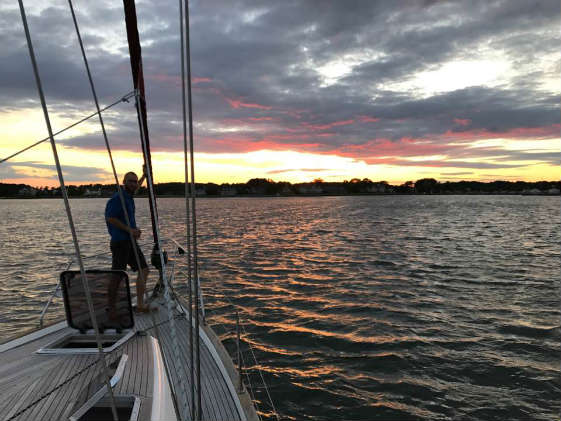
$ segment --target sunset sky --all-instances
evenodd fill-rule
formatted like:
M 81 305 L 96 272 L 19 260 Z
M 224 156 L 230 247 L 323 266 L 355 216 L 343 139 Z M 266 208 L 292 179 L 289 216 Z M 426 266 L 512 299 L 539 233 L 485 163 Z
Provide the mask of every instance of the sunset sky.
M 190 2 L 194 131 L 197 182 L 244 182 L 255 177 L 294 182 L 315 180 L 336 181 L 363 178 L 395 184 L 426 177 L 446 180 L 560 180 L 561 127 L 561 5 L 559 1 L 496 0 L 472 1 L 199 0 Z M 178 1 L 137 1 L 155 178 L 155 182 L 182 181 L 184 176 L 182 127 Z M 95 111 L 67 1 L 24 1 L 54 131 L 57 131 Z M 0 4 L 0 159 L 47 136 L 31 66 L 17 1 Z M 101 106 L 109 105 L 133 89 L 121 1 L 74 1 Z M 67 184 L 110 183 L 113 179 L 98 119 L 94 119 L 56 138 Z M 104 115 L 119 177 L 129 170 L 140 171 L 143 162 L 133 101 L 116 106 Z M 58 185 L 50 144 L 45 143 L 0 165 L 0 182 Z

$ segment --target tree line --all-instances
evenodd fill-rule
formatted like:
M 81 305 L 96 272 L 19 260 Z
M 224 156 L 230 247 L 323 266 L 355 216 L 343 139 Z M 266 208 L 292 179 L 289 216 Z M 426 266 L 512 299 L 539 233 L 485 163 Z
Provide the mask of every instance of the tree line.
M 279 196 L 306 195 L 359 195 L 392 194 L 554 194 L 560 194 L 561 186 L 561 181 L 540 181 L 536 182 L 514 181 L 496 181 L 490 182 L 468 181 L 450 181 L 440 182 L 433 178 L 425 178 L 414 181 L 408 181 L 400 185 L 392 185 L 385 181 L 379 181 L 375 182 L 367 178 L 361 179 L 355 178 L 341 182 L 327 182 L 319 178 L 311 182 L 294 184 L 282 181 L 278 182 L 263 178 L 254 178 L 245 183 L 225 183 L 221 184 L 209 183 L 196 183 L 195 190 L 197 196 Z M 60 188 L 52 187 L 34 187 L 24 184 L 14 184 L 0 183 L 0 197 L 61 197 Z M 109 197 L 116 191 L 115 184 L 88 184 L 84 185 L 67 185 L 67 192 L 70 197 Z M 185 184 L 181 182 L 157 183 L 154 187 L 156 196 L 183 196 L 185 192 Z M 140 187 L 138 195 L 142 196 L 147 194 L 147 187 Z

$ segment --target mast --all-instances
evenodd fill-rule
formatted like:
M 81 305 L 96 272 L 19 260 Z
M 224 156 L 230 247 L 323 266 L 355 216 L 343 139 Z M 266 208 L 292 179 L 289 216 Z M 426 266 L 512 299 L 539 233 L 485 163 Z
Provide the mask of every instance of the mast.
M 144 162 L 149 172 L 150 179 L 153 180 L 152 164 L 148 129 L 144 82 L 142 65 L 141 48 L 137 23 L 136 9 L 134 0 L 123 0 L 128 41 L 133 82 L 135 90 L 137 93 L 137 114 L 141 131 L 144 131 L 144 136 L 146 144 L 146 151 L 143 147 L 143 152 Z M 154 197 L 154 202 L 149 199 L 154 247 L 157 248 L 159 238 L 156 226 L 157 209 L 153 187 L 153 183 L 147 183 L 148 192 L 150 196 Z

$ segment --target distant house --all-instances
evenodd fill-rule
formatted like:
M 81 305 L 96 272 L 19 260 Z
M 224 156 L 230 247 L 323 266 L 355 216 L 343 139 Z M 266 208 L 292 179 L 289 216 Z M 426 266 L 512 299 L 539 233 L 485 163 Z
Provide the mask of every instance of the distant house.
M 280 191 L 280 195 L 289 195 L 293 194 L 293 193 L 290 188 L 290 185 L 287 183 L 283 185 Z
M 296 188 L 299 194 L 309 194 L 314 195 L 323 193 L 323 189 L 321 185 L 321 183 L 305 183 L 298 185 Z
M 223 185 L 222 187 L 221 185 L 220 195 L 223 196 L 228 196 L 228 197 L 232 196 L 236 196 L 238 193 L 236 188 L 232 186 L 228 185 Z
M 391 188 L 387 183 L 379 182 L 375 182 L 371 184 L 366 188 L 366 192 L 371 193 L 379 193 L 377 194 L 389 193 L 391 192 Z
M 324 182 L 326 183 L 322 183 L 322 188 L 324 193 L 329 194 L 339 195 L 340 194 L 345 194 L 345 190 L 343 185 L 341 183 L 331 182 Z
M 31 197 L 33 197 L 37 195 L 38 191 L 39 190 L 29 186 L 25 186 L 18 191 L 18 196 Z
M 84 195 L 84 196 L 91 197 L 101 197 L 101 189 L 94 190 L 86 189 L 85 188 Z

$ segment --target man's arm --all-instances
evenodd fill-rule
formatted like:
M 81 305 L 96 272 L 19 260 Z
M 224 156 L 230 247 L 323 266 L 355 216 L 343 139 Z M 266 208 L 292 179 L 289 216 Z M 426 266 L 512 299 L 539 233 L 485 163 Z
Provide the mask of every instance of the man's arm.
M 124 231 L 133 235 L 133 238 L 137 239 L 140 238 L 141 231 L 139 229 L 135 228 L 130 228 L 125 224 L 117 218 L 112 217 L 108 217 L 106 218 L 107 222 Z
M 141 177 L 138 181 L 138 187 L 140 187 L 146 178 L 147 168 L 145 163 L 143 166 L 143 172 Z

